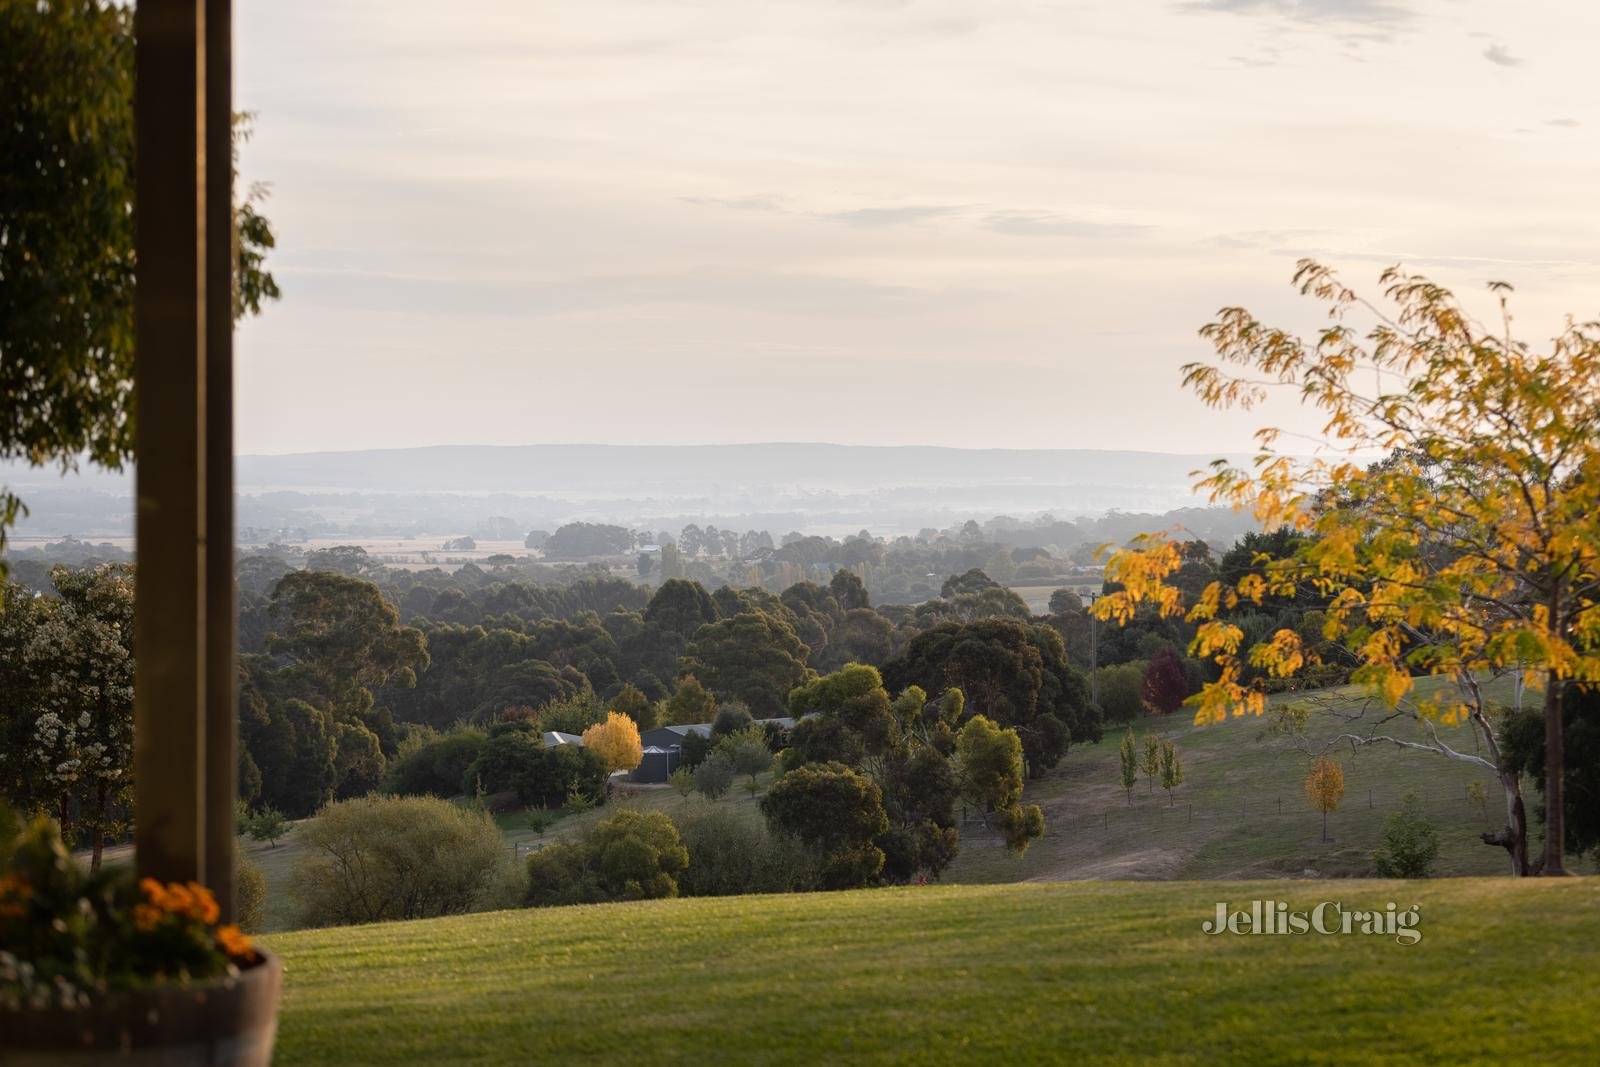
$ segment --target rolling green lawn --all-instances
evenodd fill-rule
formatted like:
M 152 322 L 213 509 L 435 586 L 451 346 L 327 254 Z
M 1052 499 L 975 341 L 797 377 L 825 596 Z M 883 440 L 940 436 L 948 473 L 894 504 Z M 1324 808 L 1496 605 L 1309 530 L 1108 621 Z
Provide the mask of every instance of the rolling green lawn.
M 1093 883 L 925 887 L 824 894 L 681 900 L 493 913 L 426 921 L 281 934 L 264 939 L 288 967 L 277 1062 L 281 1065 L 409 1063 L 955 1063 L 1347 1063 L 1593 1062 L 1600 1007 L 1600 882 L 1587 878 L 1515 882 L 1501 878 L 1417 882 Z M 1406 947 L 1383 935 L 1205 936 L 1199 927 L 1220 900 L 1246 904 L 1274 898 L 1303 909 L 1328 899 L 1352 908 L 1421 905 L 1422 941 Z

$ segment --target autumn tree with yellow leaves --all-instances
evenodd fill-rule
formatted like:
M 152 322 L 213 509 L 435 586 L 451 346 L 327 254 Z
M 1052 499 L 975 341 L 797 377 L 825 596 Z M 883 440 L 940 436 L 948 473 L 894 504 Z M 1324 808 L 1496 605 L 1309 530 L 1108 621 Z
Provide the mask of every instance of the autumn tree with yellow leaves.
M 643 757 L 642 743 L 637 725 L 630 717 L 613 710 L 608 713 L 605 721 L 590 726 L 581 734 L 584 745 L 598 756 L 606 766 L 608 773 L 618 771 L 630 771 L 638 767 Z
M 1320 811 L 1323 815 L 1322 841 L 1327 842 L 1327 814 L 1338 809 L 1345 791 L 1343 770 L 1341 763 L 1326 756 L 1319 756 L 1313 763 L 1304 782 L 1305 791 L 1313 809 Z
M 1501 312 L 1492 329 L 1476 320 L 1447 289 L 1394 267 L 1380 277 L 1385 300 L 1371 303 L 1343 285 L 1327 267 L 1302 260 L 1294 277 L 1300 293 L 1327 305 L 1328 325 L 1308 339 L 1264 324 L 1240 307 L 1225 308 L 1202 332 L 1222 361 L 1185 367 L 1185 384 L 1213 409 L 1249 409 L 1282 391 L 1321 411 L 1324 422 L 1310 449 L 1297 439 L 1294 454 L 1280 449 L 1281 430 L 1258 430 L 1258 452 L 1247 467 L 1217 461 L 1196 483 L 1213 500 L 1251 511 L 1264 526 L 1299 531 L 1305 538 L 1288 558 L 1257 557 L 1257 569 L 1232 584 L 1215 581 L 1188 602 L 1172 580 L 1181 563 L 1179 547 L 1163 534 L 1146 535 L 1110 558 L 1105 576 L 1116 589 L 1094 605 L 1100 618 L 1127 621 L 1142 604 L 1197 626 L 1190 653 L 1215 660 L 1221 675 L 1193 699 L 1198 724 L 1265 710 L 1265 688 L 1242 681 L 1245 664 L 1285 679 L 1318 661 L 1295 631 L 1283 629 L 1249 648 L 1227 614 L 1237 607 L 1308 590 L 1327 602 L 1324 635 L 1357 665 L 1351 677 L 1397 716 L 1414 718 L 1423 741 L 1373 731 L 1342 734 L 1336 743 L 1389 743 L 1480 766 L 1498 775 L 1507 792 L 1507 828 L 1484 839 L 1508 849 L 1514 874 L 1564 874 L 1562 681 L 1600 682 L 1600 325 L 1571 321 L 1538 352 L 1513 336 L 1505 284 L 1491 284 Z M 1483 685 L 1503 673 L 1544 691 L 1547 766 L 1545 850 L 1541 862 L 1530 861 L 1520 781 L 1504 769 Z M 1449 727 L 1472 730 L 1485 755 L 1447 741 Z M 1417 679 L 1427 675 L 1445 682 L 1418 690 Z

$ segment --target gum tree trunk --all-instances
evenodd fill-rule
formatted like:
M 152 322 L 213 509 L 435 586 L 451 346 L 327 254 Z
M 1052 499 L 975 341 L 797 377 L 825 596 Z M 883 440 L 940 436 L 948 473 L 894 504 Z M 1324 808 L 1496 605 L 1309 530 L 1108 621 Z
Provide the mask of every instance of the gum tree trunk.
M 1545 842 L 1542 870 L 1544 876 L 1558 876 L 1567 874 L 1564 864 L 1564 772 L 1564 725 L 1562 717 L 1562 683 L 1552 677 L 1547 683 L 1545 697 Z

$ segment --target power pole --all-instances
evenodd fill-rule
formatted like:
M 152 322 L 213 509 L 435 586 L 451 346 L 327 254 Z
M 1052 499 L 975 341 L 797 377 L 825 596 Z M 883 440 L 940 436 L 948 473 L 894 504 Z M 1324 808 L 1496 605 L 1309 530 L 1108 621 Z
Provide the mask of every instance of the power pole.
M 1100 593 L 1095 591 L 1090 591 L 1089 616 L 1091 624 L 1091 703 L 1098 705 L 1097 652 L 1097 617 L 1093 611 L 1093 606 Z

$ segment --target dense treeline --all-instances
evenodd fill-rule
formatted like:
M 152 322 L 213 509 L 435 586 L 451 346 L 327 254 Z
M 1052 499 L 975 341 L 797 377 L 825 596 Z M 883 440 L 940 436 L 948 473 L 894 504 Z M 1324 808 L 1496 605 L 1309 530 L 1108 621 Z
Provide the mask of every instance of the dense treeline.
M 517 719 L 527 729 L 580 733 L 614 708 L 646 728 L 661 722 L 709 722 L 722 707 L 765 718 L 794 712 L 793 694 L 854 663 L 877 669 L 890 700 L 910 691 L 965 693 L 964 722 L 981 715 L 1018 736 L 1028 775 L 1054 767 L 1071 744 L 1099 739 L 1102 719 L 1125 720 L 1153 708 L 1170 711 L 1207 678 L 1207 666 L 1184 656 L 1191 634 L 1183 621 L 1144 613 L 1120 630 L 1093 623 L 1077 593 L 1059 588 L 1042 616 L 980 567 L 948 571 L 931 598 L 915 605 L 876 605 L 857 571 L 836 566 L 825 581 L 800 580 L 778 590 L 668 578 L 653 589 L 595 568 L 566 568 L 548 585 L 518 579 L 516 568 L 464 566 L 452 572 L 378 566 L 358 547 L 306 553 L 301 568 L 272 553 L 239 560 L 241 792 L 248 803 L 303 817 L 331 800 L 358 797 L 395 783 L 408 755 L 448 738 L 471 758 L 449 767 L 424 791 L 450 795 L 474 790 L 463 772 L 481 753 L 459 728 L 503 735 L 499 722 Z M 127 686 L 87 660 L 82 635 L 91 633 L 131 664 L 131 565 L 57 569 L 45 597 L 16 584 L 0 623 L 8 694 L 22 694 L 6 708 L 5 790 L 100 839 L 123 832 L 127 775 L 90 770 L 118 758 L 83 749 L 127 734 Z M 1236 575 L 1292 548 L 1283 535 L 1251 535 L 1217 559 L 1200 540 L 1187 544 L 1181 582 L 1201 587 L 1216 574 Z M 1315 639 L 1320 605 L 1268 597 L 1235 613 L 1246 635 L 1290 626 Z M 888 551 L 880 542 L 799 538 L 773 551 L 771 558 L 834 566 L 835 550 Z M 52 695 L 72 688 L 108 694 L 82 727 L 47 716 Z M 574 789 L 604 800 L 594 768 L 551 766 L 549 798 Z M 976 540 L 970 545 L 925 545 L 942 560 L 965 563 L 995 547 Z M 822 760 L 854 767 L 853 748 Z M 1099 704 L 1091 700 L 1090 658 L 1095 657 Z

